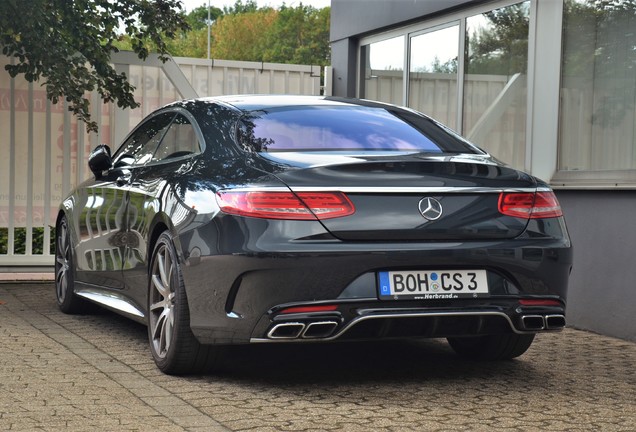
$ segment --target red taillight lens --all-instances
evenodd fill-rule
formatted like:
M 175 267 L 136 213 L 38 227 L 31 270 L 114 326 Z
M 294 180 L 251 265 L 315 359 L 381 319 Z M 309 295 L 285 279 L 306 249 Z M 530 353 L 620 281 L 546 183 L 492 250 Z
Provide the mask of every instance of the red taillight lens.
M 553 192 L 549 191 L 544 191 L 535 193 L 501 193 L 499 199 L 499 211 L 503 214 L 509 216 L 528 219 L 546 218 L 550 218 L 562 216 L 562 211 L 557 199 Z
M 342 192 L 300 192 L 295 194 L 291 192 L 245 191 L 221 191 L 216 194 L 218 204 L 224 213 L 260 218 L 296 220 L 305 220 L 326 219 L 347 216 L 353 214 L 355 209 L 350 200 Z
M 546 299 L 520 299 L 519 304 L 523 306 L 561 306 L 562 304 L 558 300 Z
M 283 314 L 298 313 L 324 312 L 334 311 L 337 309 L 337 305 L 318 305 L 316 306 L 303 306 L 293 307 L 282 309 L 279 313 Z

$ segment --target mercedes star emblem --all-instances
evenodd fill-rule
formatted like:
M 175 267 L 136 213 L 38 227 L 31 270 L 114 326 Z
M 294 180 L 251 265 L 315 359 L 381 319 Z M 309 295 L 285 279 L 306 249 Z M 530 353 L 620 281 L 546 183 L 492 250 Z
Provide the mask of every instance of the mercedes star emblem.
M 440 218 L 442 214 L 442 206 L 440 202 L 436 199 L 431 197 L 427 197 L 420 200 L 419 205 L 419 210 L 423 217 L 431 222 Z

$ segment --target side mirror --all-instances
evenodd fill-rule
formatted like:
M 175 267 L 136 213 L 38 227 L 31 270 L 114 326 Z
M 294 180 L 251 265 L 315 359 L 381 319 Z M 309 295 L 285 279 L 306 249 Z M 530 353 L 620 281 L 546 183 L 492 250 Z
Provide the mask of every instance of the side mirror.
M 103 171 L 110 169 L 113 165 L 111 155 L 111 151 L 108 145 L 103 144 L 97 146 L 90 154 L 88 160 L 88 164 L 90 169 L 97 178 L 101 177 Z

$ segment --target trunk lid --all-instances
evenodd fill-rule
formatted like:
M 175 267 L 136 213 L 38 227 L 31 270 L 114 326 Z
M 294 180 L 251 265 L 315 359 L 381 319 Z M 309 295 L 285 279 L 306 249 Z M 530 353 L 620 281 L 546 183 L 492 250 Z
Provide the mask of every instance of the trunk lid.
M 522 233 L 528 220 L 502 215 L 497 208 L 501 191 L 516 191 L 535 192 L 537 184 L 534 178 L 524 173 L 499 164 L 489 157 L 480 155 L 457 155 L 345 156 L 330 154 L 286 153 L 270 153 L 262 156 L 271 163 L 269 169 L 294 192 L 321 191 L 331 190 L 344 192 L 355 207 L 355 213 L 345 217 L 321 220 L 326 229 L 339 239 L 354 241 L 419 241 L 426 240 L 447 241 L 514 238 Z

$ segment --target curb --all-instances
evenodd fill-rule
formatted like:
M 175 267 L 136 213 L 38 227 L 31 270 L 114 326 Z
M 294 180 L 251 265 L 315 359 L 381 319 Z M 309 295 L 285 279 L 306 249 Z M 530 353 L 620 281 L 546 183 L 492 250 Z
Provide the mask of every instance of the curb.
M 0 283 L 15 282 L 52 282 L 55 280 L 54 273 L 0 273 Z

